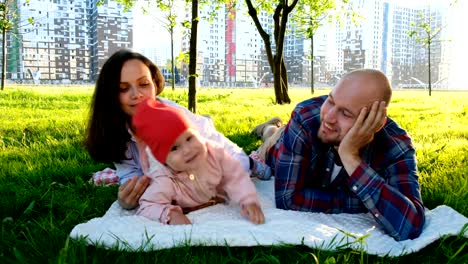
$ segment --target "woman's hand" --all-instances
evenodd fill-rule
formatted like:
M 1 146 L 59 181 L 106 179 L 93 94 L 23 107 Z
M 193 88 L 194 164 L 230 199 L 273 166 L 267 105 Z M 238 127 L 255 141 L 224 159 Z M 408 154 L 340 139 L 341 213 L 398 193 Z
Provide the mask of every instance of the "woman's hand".
M 265 218 L 261 208 L 258 204 L 254 203 L 244 205 L 241 211 L 241 214 L 245 217 L 249 218 L 250 221 L 255 224 L 262 224 L 265 222 Z
M 188 219 L 186 215 L 185 215 L 180 211 L 174 211 L 174 210 L 169 213 L 170 218 L 169 223 L 171 225 L 181 225 L 192 224 L 190 220 Z
M 119 187 L 118 194 L 118 201 L 121 207 L 125 209 L 133 209 L 138 206 L 139 199 L 144 192 L 148 186 L 150 182 L 150 177 L 144 175 L 140 177 L 134 176 L 129 180 Z

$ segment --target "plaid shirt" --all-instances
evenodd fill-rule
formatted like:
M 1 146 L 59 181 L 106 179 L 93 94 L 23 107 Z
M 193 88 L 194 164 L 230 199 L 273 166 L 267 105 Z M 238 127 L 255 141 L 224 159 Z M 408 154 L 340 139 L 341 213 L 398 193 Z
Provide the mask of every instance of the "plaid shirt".
M 383 228 L 386 232 L 397 240 L 401 240 L 419 237 L 425 221 L 424 209 L 420 193 L 414 149 L 409 135 L 392 120 L 388 118 L 384 128 L 375 134 L 373 141 L 361 150 L 361 157 L 363 161 L 355 171 L 349 176 L 343 167 L 337 177 L 331 182 L 331 174 L 336 164 L 340 164 L 338 155 L 332 146 L 324 144 L 318 139 L 317 135 L 320 124 L 320 109 L 327 96 L 321 96 L 304 101 L 298 104 L 294 110 L 281 138 L 267 153 L 266 162 L 275 172 L 275 190 L 276 204 L 278 208 L 302 211 L 333 213 L 361 213 L 370 212 L 374 218 Z

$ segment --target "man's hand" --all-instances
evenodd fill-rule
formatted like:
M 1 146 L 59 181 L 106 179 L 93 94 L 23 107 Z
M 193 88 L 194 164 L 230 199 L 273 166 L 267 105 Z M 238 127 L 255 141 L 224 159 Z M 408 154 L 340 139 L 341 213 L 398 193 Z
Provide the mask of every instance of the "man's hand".
M 170 218 L 169 223 L 171 225 L 181 225 L 192 224 L 190 220 L 188 219 L 186 215 L 179 211 L 173 210 L 169 213 Z
M 135 176 L 129 180 L 119 187 L 118 194 L 118 201 L 121 207 L 125 209 L 132 209 L 138 206 L 139 199 L 144 192 L 148 186 L 150 182 L 150 177 L 144 175 L 140 177 Z
M 384 101 L 379 102 L 377 101 L 372 104 L 370 111 L 367 110 L 367 107 L 362 108 L 354 124 L 342 140 L 338 148 L 338 152 L 341 160 L 348 174 L 351 175 L 361 162 L 359 154 L 360 149 L 370 143 L 373 139 L 376 132 L 382 128 L 386 121 L 386 105 Z
M 263 213 L 262 210 L 259 205 L 255 203 L 244 205 L 241 211 L 241 214 L 245 217 L 249 218 L 250 221 L 255 224 L 262 224 L 265 222 L 265 218 Z

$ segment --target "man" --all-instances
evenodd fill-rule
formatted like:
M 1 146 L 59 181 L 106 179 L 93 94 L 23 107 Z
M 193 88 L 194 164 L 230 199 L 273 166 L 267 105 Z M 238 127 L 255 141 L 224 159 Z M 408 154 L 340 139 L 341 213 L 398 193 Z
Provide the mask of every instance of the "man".
M 271 129 L 276 128 L 276 132 L 266 140 L 264 145 L 259 149 L 260 155 L 273 170 L 275 177 L 275 188 L 276 206 L 283 209 L 303 211 L 334 213 L 357 213 L 370 212 L 383 229 L 397 240 L 416 238 L 420 235 L 425 221 L 424 209 L 420 193 L 414 148 L 408 134 L 386 115 L 392 92 L 387 77 L 380 71 L 368 69 L 352 71 L 345 75 L 332 90 L 329 95 L 313 98 L 299 103 L 292 113 L 290 122 L 278 129 L 278 120 L 273 119 L 253 130 L 262 137 L 264 133 L 272 134 Z

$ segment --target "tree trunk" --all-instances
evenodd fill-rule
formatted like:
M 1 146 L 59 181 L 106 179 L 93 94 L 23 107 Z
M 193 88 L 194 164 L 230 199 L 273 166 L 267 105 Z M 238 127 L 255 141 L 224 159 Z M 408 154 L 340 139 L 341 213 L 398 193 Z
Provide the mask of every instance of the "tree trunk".
M 287 72 L 285 64 L 284 59 L 277 59 L 276 54 L 275 57 L 275 65 L 274 69 L 276 70 L 274 73 L 274 86 L 276 101 L 277 104 L 283 104 L 288 103 L 288 105 L 291 101 L 288 95 L 288 83 Z
M 274 65 L 272 66 L 271 67 L 273 71 L 273 76 L 274 86 L 273 84 L 275 95 L 276 103 L 278 104 L 282 104 L 282 100 L 281 83 L 281 79 L 280 62 L 276 59 L 276 55 L 275 54 Z
M 172 82 L 172 89 L 174 92 L 175 88 L 175 73 L 174 56 L 174 43 L 173 34 L 174 36 L 173 27 L 170 32 L 171 38 L 171 64 Z
M 6 29 L 2 27 L 3 46 L 2 47 L 2 71 L 1 84 L 1 88 L 2 92 L 4 90 L 6 75 L 6 69 L 7 49 L 6 44 L 7 46 L 6 35 Z
M 273 74 L 274 82 L 274 87 L 276 102 L 278 104 L 290 103 L 291 101 L 288 95 L 287 73 L 284 60 L 283 59 L 283 52 L 284 38 L 287 24 L 288 16 L 297 4 L 298 0 L 294 0 L 290 6 L 284 3 L 280 3 L 275 10 L 273 17 L 274 23 L 274 39 L 276 47 L 276 54 L 273 56 L 270 39 L 270 36 L 263 28 L 258 18 L 257 11 L 253 6 L 251 0 L 245 0 L 248 8 L 248 13 L 252 18 L 257 29 L 260 35 L 264 41 L 267 58 Z
M 311 39 L 311 94 L 314 94 L 314 39 L 312 34 Z
M 188 108 L 191 112 L 196 113 L 196 80 L 197 76 L 196 72 L 197 64 L 197 37 L 198 15 L 198 4 L 199 4 L 198 0 L 194 0 L 192 3 L 192 19 L 191 30 L 189 56 L 189 83 L 188 104 Z
M 289 104 L 291 101 L 288 95 L 288 80 L 286 67 L 285 62 L 283 57 L 281 60 L 281 86 L 282 102 L 285 103 Z
M 428 46 L 428 82 L 429 96 L 431 96 L 431 87 L 432 89 L 431 84 L 431 44 L 429 41 Z

